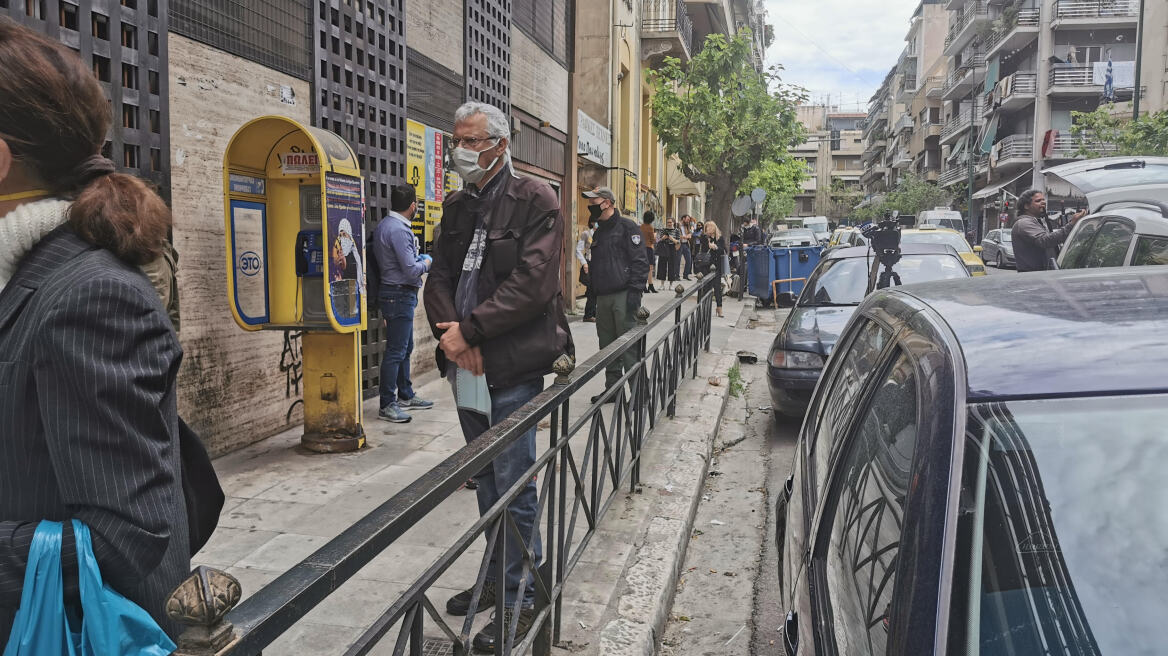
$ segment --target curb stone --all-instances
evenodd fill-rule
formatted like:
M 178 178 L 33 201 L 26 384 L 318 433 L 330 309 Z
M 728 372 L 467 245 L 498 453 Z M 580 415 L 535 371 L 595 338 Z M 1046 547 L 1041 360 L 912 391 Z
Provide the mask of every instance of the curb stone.
M 703 491 L 714 444 L 729 395 L 729 385 L 706 386 L 700 395 L 699 407 L 708 408 L 716 404 L 718 412 L 675 417 L 671 422 L 682 422 L 677 440 L 665 448 L 674 453 L 667 469 L 644 473 L 644 487 L 669 488 L 673 493 L 658 497 L 654 502 L 647 528 L 637 542 L 622 580 L 612 598 L 617 599 L 616 617 L 601 628 L 599 638 L 599 653 L 605 656 L 653 656 L 665 628 L 679 576 L 683 567 L 696 513 Z M 713 366 L 699 368 L 697 380 L 704 382 L 711 373 L 727 371 L 737 359 L 731 354 L 711 359 Z

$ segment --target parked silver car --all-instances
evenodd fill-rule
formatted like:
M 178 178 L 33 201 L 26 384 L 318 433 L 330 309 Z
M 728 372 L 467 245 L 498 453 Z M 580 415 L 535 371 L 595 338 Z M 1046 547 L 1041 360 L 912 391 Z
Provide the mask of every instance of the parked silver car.
M 982 248 L 981 257 L 986 265 L 993 265 L 1002 268 L 1015 266 L 1011 232 L 1009 229 L 996 229 L 987 233 L 981 244 Z

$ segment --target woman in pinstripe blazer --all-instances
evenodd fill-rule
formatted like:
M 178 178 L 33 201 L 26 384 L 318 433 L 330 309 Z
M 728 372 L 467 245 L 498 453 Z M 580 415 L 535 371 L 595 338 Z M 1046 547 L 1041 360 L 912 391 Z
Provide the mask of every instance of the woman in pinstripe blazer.
M 30 540 L 39 520 L 80 519 L 90 527 L 97 559 L 107 583 L 151 613 L 173 637 L 177 628 L 164 617 L 165 597 L 189 573 L 188 532 L 181 483 L 175 384 L 182 353 L 163 307 L 148 281 L 135 266 L 159 257 L 171 220 L 164 202 L 139 179 L 115 173 L 113 163 L 99 155 L 110 121 L 110 109 L 94 76 L 72 52 L 0 16 L 0 242 L 0 506 L 0 644 L 6 644 L 20 596 Z M 64 558 L 67 599 L 76 599 L 76 563 L 71 530 L 66 522 Z

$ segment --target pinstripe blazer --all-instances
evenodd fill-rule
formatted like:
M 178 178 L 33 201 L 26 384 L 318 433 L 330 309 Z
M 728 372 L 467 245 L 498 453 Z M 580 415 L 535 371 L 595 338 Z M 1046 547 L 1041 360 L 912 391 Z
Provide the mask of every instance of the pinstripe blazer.
M 0 295 L 0 644 L 6 644 L 20 597 L 28 548 L 38 520 L 78 518 L 91 528 L 94 551 L 106 582 L 151 613 L 173 637 L 179 629 L 165 618 L 165 599 L 189 572 L 188 533 L 182 490 L 175 385 L 182 353 L 161 303 L 147 279 L 136 269 L 84 241 L 65 226 L 52 231 L 27 254 Z M 76 598 L 76 561 L 71 528 L 66 524 L 63 562 L 68 597 Z

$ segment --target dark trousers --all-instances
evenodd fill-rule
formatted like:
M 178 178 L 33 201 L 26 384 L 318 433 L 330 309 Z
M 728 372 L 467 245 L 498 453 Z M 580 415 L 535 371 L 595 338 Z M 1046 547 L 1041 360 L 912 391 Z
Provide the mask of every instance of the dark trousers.
M 679 279 L 680 259 L 680 255 L 672 245 L 660 248 L 657 260 L 657 265 L 656 278 L 660 281 L 675 281 Z
M 410 360 L 413 349 L 414 316 L 417 304 L 417 290 L 399 287 L 390 287 L 381 291 L 379 299 L 382 317 L 386 323 L 386 343 L 380 370 L 380 407 L 384 409 L 398 400 L 407 400 L 415 397 L 410 376 Z
M 478 485 L 476 492 L 480 515 L 484 514 L 534 465 L 536 458 L 536 428 L 534 427 L 499 454 L 485 469 L 474 477 Z M 529 478 L 520 493 L 508 506 L 517 528 L 528 544 L 535 560 L 528 575 L 524 593 L 523 607 L 534 606 L 534 572 L 542 558 L 542 545 L 537 524 L 538 492 L 534 478 Z M 544 382 L 540 379 L 506 388 L 490 390 L 492 419 L 491 425 L 499 423 L 540 393 Z M 522 550 L 505 524 L 503 529 L 506 533 L 504 597 L 507 604 L 515 601 L 523 572 Z M 458 410 L 458 416 L 465 440 L 468 444 L 481 435 L 490 427 L 485 416 L 474 411 Z M 491 557 L 487 578 L 494 581 L 497 564 L 498 549 Z
M 627 290 L 598 297 L 597 318 L 596 324 L 599 346 L 603 349 L 635 326 L 635 315 L 627 308 L 628 294 Z M 623 356 L 610 364 L 606 371 L 606 389 L 615 386 L 622 375 L 636 364 L 636 355 L 631 349 Z
M 596 296 L 592 290 L 590 282 L 590 274 L 585 272 L 582 266 L 580 272 L 580 281 L 585 287 L 585 295 L 586 303 L 584 311 L 584 319 L 595 318 L 597 305 Z
M 681 256 L 684 262 L 683 276 L 688 278 L 693 274 L 693 259 L 691 249 L 688 243 L 682 243 L 680 250 Z

